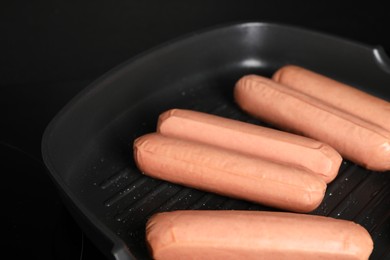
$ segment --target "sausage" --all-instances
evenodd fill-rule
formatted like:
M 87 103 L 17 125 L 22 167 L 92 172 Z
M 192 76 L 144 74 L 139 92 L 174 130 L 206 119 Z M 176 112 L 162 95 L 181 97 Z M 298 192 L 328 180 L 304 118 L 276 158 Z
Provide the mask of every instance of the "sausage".
M 175 211 L 155 214 L 148 221 L 146 225 L 146 240 L 153 258 L 157 260 L 172 259 L 221 259 L 225 260 L 234 259 L 257 259 L 272 260 L 276 259 L 303 260 L 315 259 L 342 260 L 367 260 L 372 252 L 373 248 L 373 242 L 369 233 L 361 226 L 351 221 L 321 216 L 283 212 L 228 210 L 179 210 Z
M 136 165 L 145 175 L 201 190 L 212 192 L 234 198 L 242 199 L 277 208 L 299 212 L 308 212 L 316 209 L 323 199 L 327 184 L 318 176 L 308 171 L 279 164 L 252 156 L 202 143 L 164 136 L 157 133 L 150 133 L 137 138 L 134 143 L 134 154 Z
M 306 94 L 321 100 L 326 103 L 346 112 L 354 115 L 390 131 L 390 102 L 374 96 L 358 89 L 301 67 L 292 65 L 288 65 L 281 68 L 275 72 L 272 78 L 276 81 Z
M 328 144 L 334 148 L 344 157 L 371 170 L 385 171 L 390 169 L 390 133 L 384 129 L 374 124 L 369 123 L 361 119 L 330 106 L 318 100 L 275 82 L 269 78 L 253 75 L 249 75 L 241 78 L 236 84 L 234 91 L 235 99 L 237 103 L 243 110 L 256 117 L 271 123 L 280 128 L 318 140 Z
M 326 183 L 331 182 L 337 175 L 342 159 L 338 152 L 328 145 L 318 141 L 301 136 L 285 132 L 218 116 L 195 111 L 179 109 L 171 109 L 161 114 L 158 121 L 157 132 L 162 134 L 168 136 L 202 142 L 260 157 L 277 162 L 305 168 L 322 177 Z

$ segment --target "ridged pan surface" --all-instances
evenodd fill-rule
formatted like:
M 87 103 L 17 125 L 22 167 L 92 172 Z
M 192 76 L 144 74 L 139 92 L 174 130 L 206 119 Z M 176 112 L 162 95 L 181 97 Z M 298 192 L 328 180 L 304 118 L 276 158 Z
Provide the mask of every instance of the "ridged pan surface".
M 141 135 L 155 131 L 158 115 L 170 108 L 183 108 L 206 112 L 255 124 L 266 125 L 242 112 L 234 102 L 233 89 L 235 82 L 243 75 L 253 73 L 270 77 L 274 71 L 285 64 L 296 64 L 324 74 L 390 101 L 390 74 L 386 56 L 381 49 L 357 43 L 304 29 L 275 24 L 253 22 L 227 25 L 196 33 L 164 45 L 132 59 L 107 73 L 73 99 L 53 120 L 46 130 L 42 143 L 43 156 L 49 173 L 62 195 L 66 204 L 85 231 L 107 256 L 113 259 L 150 259 L 145 242 L 145 223 L 153 213 L 182 209 L 215 209 L 276 210 L 259 205 L 188 188 L 144 176 L 135 166 L 132 147 L 134 139 Z M 337 178 L 328 187 L 323 203 L 311 214 L 324 215 L 336 218 L 352 220 L 364 226 L 372 236 L 375 246 L 371 259 L 390 259 L 390 172 L 380 173 L 366 170 L 344 159 Z

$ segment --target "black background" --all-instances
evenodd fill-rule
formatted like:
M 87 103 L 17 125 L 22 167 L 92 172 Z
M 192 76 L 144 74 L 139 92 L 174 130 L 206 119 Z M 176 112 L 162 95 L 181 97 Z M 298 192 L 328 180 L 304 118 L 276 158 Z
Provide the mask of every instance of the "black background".
M 6 216 L 5 231 L 1 234 L 7 241 L 5 251 L 18 259 L 105 259 L 84 235 L 62 204 L 42 164 L 40 146 L 42 134 L 46 126 L 59 110 L 78 92 L 104 73 L 126 60 L 155 46 L 185 34 L 222 24 L 243 21 L 262 21 L 294 25 L 338 36 L 369 45 L 380 45 L 390 54 L 389 30 L 390 20 L 387 8 L 373 2 L 349 5 L 335 4 L 325 2 L 313 4 L 314 1 L 201 1 L 155 1 L 149 0 L 87 1 L 65 1 L 61 0 L 21 1 L 2 1 L 0 11 L 0 145 L 3 204 L 2 214 Z

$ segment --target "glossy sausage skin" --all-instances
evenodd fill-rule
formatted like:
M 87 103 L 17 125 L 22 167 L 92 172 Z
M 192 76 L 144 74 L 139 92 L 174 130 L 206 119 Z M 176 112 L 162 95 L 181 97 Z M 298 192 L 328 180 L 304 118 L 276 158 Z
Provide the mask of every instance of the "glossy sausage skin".
M 343 157 L 372 170 L 385 171 L 390 169 L 390 133 L 386 130 L 376 125 L 372 124 L 352 115 L 325 104 L 319 100 L 277 83 L 270 79 L 264 77 L 253 75 L 249 75 L 242 78 L 237 82 L 234 93 L 237 104 L 245 111 L 260 119 L 271 123 L 280 128 L 318 140 L 328 144 L 337 150 Z
M 206 143 L 252 155 L 277 162 L 294 166 L 303 167 L 322 177 L 326 183 L 331 182 L 337 175 L 342 159 L 339 153 L 335 151 L 332 147 L 321 142 L 301 136 L 273 129 L 205 113 L 195 111 L 179 109 L 171 109 L 161 114 L 158 123 L 157 132 L 167 136 Z
M 320 74 L 298 66 L 290 65 L 286 65 L 275 72 L 272 78 L 276 81 L 320 100 L 339 109 L 368 121 L 390 131 L 390 102 L 374 96 L 351 86 L 342 83 Z
M 373 242 L 368 232 L 361 226 L 351 221 L 343 220 L 320 216 L 282 212 L 225 210 L 201 210 L 197 211 L 189 210 L 185 211 L 176 211 L 156 214 L 149 219 L 146 226 L 146 238 L 153 258 L 157 260 L 172 259 L 219 259 L 223 260 L 238 259 L 252 260 L 256 259 L 273 260 L 310 260 L 314 259 L 335 260 L 367 260 L 373 249 Z
M 265 205 L 282 209 L 299 212 L 308 212 L 316 209 L 323 199 L 327 184 L 319 177 L 308 171 L 279 164 L 226 149 L 191 141 L 167 137 L 157 133 L 153 133 L 142 136 L 135 140 L 134 147 L 134 153 L 135 161 L 139 169 L 145 174 L 155 178 L 164 180 L 174 183 L 235 198 L 246 200 Z

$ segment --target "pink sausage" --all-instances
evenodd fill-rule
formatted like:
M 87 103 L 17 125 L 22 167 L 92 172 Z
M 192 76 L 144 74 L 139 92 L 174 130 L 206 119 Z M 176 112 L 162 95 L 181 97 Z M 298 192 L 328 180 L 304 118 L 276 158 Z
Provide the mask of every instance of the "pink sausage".
M 371 170 L 385 171 L 390 169 L 390 133 L 386 130 L 376 125 L 344 112 L 326 104 L 314 98 L 275 82 L 270 79 L 260 76 L 250 75 L 242 78 L 237 82 L 234 93 L 237 104 L 245 111 L 254 116 L 263 120 L 271 123 L 280 128 L 318 140 L 328 144 L 334 148 L 344 157 Z
M 301 260 L 321 259 L 326 260 L 368 260 L 373 248 L 373 242 L 369 233 L 361 226 L 351 221 L 336 219 L 320 216 L 281 212 L 222 210 L 211 211 L 207 210 L 190 210 L 159 213 L 150 218 L 146 226 L 146 238 L 153 259 L 159 260 L 213 259 L 229 260 L 238 259 L 253 260 L 257 259 L 272 260 L 278 259 Z
M 390 131 L 390 102 L 384 100 L 364 92 L 356 88 L 342 83 L 325 76 L 306 69 L 304 68 L 292 65 L 288 65 L 281 68 L 273 74 L 273 79 L 278 82 L 306 94 L 316 98 L 326 103 L 353 115 L 361 118 L 367 121 L 377 125 L 389 131 Z
M 145 174 L 155 178 L 164 180 L 174 183 L 235 198 L 246 200 L 265 205 L 282 209 L 299 212 L 309 212 L 315 209 L 322 201 L 326 188 L 326 183 L 319 177 L 305 170 L 283 165 L 234 151 L 196 142 L 164 136 L 160 134 L 155 133 L 142 136 L 134 141 L 134 158 L 139 169 Z
M 223 148 L 230 149 L 256 156 L 277 162 L 307 169 L 322 177 L 326 183 L 331 182 L 337 175 L 342 159 L 339 153 L 328 145 L 312 139 L 297 135 L 235 120 L 205 113 L 188 110 L 178 109 L 171 109 L 161 114 L 158 121 L 157 131 L 163 135 L 201 142 L 218 146 Z

